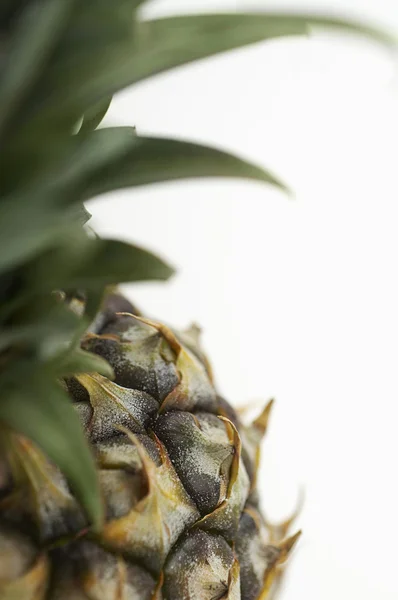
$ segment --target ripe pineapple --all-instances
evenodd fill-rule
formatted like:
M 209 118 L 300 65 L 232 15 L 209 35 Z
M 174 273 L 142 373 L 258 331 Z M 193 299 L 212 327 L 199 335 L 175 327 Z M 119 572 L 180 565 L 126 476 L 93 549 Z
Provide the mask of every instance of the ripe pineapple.
M 217 600 L 262 600 L 274 597 L 283 564 L 299 534 L 287 537 L 290 521 L 274 527 L 262 518 L 255 484 L 261 441 L 267 426 L 270 403 L 252 425 L 244 426 L 231 406 L 216 393 L 209 364 L 200 346 L 196 328 L 180 333 L 144 317 L 114 289 L 119 282 L 169 278 L 173 270 L 161 259 L 144 250 L 119 241 L 98 239 L 84 226 L 88 216 L 82 202 L 113 189 L 193 176 L 241 176 L 285 188 L 271 173 L 224 152 L 182 141 L 144 137 L 130 127 L 97 129 L 116 91 L 167 69 L 232 48 L 281 35 L 305 34 L 308 25 L 321 19 L 267 13 L 248 15 L 202 15 L 142 21 L 140 0 L 3 0 L 0 9 L 0 425 L 0 600 Z M 330 26 L 348 27 L 345 23 L 323 19 Z

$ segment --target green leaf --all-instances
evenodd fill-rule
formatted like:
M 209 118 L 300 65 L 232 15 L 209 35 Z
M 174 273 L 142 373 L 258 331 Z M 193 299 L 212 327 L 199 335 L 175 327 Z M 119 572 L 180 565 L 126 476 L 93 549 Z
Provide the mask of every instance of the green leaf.
M 45 314 L 39 313 L 35 320 L 19 323 L 15 325 L 10 325 L 0 331 L 0 352 L 12 344 L 36 345 L 40 346 L 53 338 L 65 338 L 73 334 L 81 319 L 65 306 L 60 304 L 51 308 Z
M 70 227 L 67 211 L 63 214 L 47 206 L 47 210 L 33 202 L 29 202 L 30 198 L 26 195 L 22 197 L 20 202 L 15 202 L 4 200 L 0 207 L 0 238 L 2 242 L 2 251 L 0 255 L 0 273 L 16 267 L 25 260 L 30 259 L 44 249 L 53 244 L 55 240 L 60 240 Z
M 84 205 L 83 205 L 79 208 L 78 209 L 78 217 L 82 225 L 84 225 L 90 220 L 92 216 L 90 212 L 88 211 Z
M 158 182 L 195 177 L 227 177 L 253 179 L 275 185 L 287 192 L 286 186 L 272 174 L 255 165 L 224 151 L 194 143 L 164 138 L 139 137 L 131 127 L 111 127 L 102 129 L 80 136 L 75 136 L 76 141 L 63 161 L 48 174 L 48 180 L 35 190 L 34 185 L 30 190 L 30 197 L 46 195 L 59 203 L 65 198 L 70 202 L 79 202 L 112 190 Z M 16 204 L 18 200 L 14 199 L 13 203 L 16 222 L 17 218 Z M 10 240 L 10 244 L 18 247 L 15 240 Z M 4 236 L 10 230 L 4 226 Z
M 0 132 L 7 122 L 16 110 L 43 67 L 65 24 L 66 18 L 71 7 L 71 0 L 43 0 L 40 2 L 36 2 L 27 7 L 19 20 L 17 30 L 13 38 L 7 61 L 7 66 L 1 74 L 0 85 Z
M 64 473 L 86 512 L 95 529 L 100 530 L 103 518 L 103 510 L 94 460 L 85 437 L 78 417 L 68 397 L 59 386 L 50 380 L 48 374 L 42 373 L 37 373 L 30 378 L 25 373 L 25 380 L 1 389 L 0 419 L 10 427 L 38 444 L 48 457 L 56 463 Z
M 90 290 L 86 292 L 85 317 L 89 320 L 90 324 L 94 321 L 98 314 L 101 309 L 102 304 L 106 291 L 106 285 L 102 285 Z M 79 342 L 81 337 L 79 336 Z
M 91 216 L 82 205 L 80 197 L 72 186 L 62 185 L 56 186 L 55 176 L 51 190 L 44 185 L 32 186 L 30 190 L 23 190 L 16 194 L 0 200 L 0 236 L 2 251 L 0 255 L 0 273 L 17 267 L 26 260 L 31 260 L 49 247 L 59 244 L 61 240 L 68 236 L 75 227 L 80 231 L 83 224 L 87 222 Z M 67 193 L 69 206 L 65 197 Z M 69 166 L 73 169 L 73 163 Z
M 74 137 L 74 141 L 60 163 L 40 179 L 38 188 L 31 184 L 29 191 L 21 191 L 20 196 L 12 199 L 8 213 L 8 222 L 13 215 L 13 227 L 7 222 L 2 226 L 0 222 L 0 232 L 6 237 L 9 230 L 15 232 L 20 222 L 18 207 L 24 202 L 24 194 L 29 194 L 32 204 L 36 204 L 48 196 L 48 202 L 41 210 L 40 218 L 48 219 L 49 209 L 56 201 L 60 205 L 67 202 L 76 203 L 111 190 L 157 182 L 196 177 L 227 177 L 253 179 L 275 185 L 286 191 L 285 185 L 272 174 L 257 166 L 224 151 L 194 143 L 163 138 L 139 137 L 131 127 L 110 127 Z M 13 237 L 9 245 L 19 252 L 26 240 L 21 240 L 20 246 Z M 25 229 L 20 225 L 21 237 Z
M 28 110 L 21 116 L 29 133 L 29 137 L 45 130 L 49 132 L 62 126 L 65 133 L 65 124 L 70 130 L 86 112 L 112 94 L 94 98 L 82 104 L 73 100 L 78 82 L 86 78 L 92 79 L 95 75 L 109 68 L 117 58 L 122 61 L 133 37 L 134 27 L 134 0 L 90 0 L 80 1 L 73 0 L 73 9 L 69 25 L 66 29 L 31 96 Z M 52 105 L 55 110 L 48 110 Z M 62 107 L 58 104 L 62 100 Z
M 140 137 L 136 136 L 131 142 L 130 147 L 124 154 L 111 161 L 107 166 L 92 172 L 85 182 L 85 186 L 82 190 L 82 199 L 87 199 L 116 189 L 166 181 L 199 177 L 226 177 L 252 179 L 274 185 L 285 191 L 288 191 L 285 185 L 272 174 L 260 167 L 226 152 L 206 146 L 188 142 L 161 138 Z
M 134 127 L 109 127 L 81 135 L 73 136 L 69 149 L 60 161 L 46 176 L 45 186 L 41 180 L 37 190 L 56 199 L 59 193 L 66 194 L 76 190 L 75 196 L 77 197 L 81 183 L 91 175 L 95 176 L 99 172 L 107 168 L 108 164 L 122 158 L 135 145 L 136 132 Z
M 180 179 L 199 177 L 222 177 L 243 178 L 262 181 L 288 191 L 285 185 L 270 172 L 224 151 L 193 143 L 162 138 L 138 137 L 132 127 L 117 127 L 100 129 L 74 138 L 62 160 L 47 173 L 43 173 L 37 184 L 31 183 L 28 189 L 20 189 L 14 196 L 4 200 L 0 208 L 0 237 L 3 241 L 3 251 L 0 257 L 0 272 L 20 264 L 24 260 L 52 246 L 67 233 L 75 210 L 81 220 L 81 202 L 101 194 L 117 189 Z
M 367 38 L 371 41 L 381 44 L 386 47 L 392 49 L 396 46 L 398 39 L 392 32 L 388 32 L 383 28 L 376 27 L 366 23 L 341 17 L 342 18 L 318 14 L 310 14 L 306 15 L 291 15 L 292 18 L 306 18 L 310 34 L 313 29 L 331 29 L 358 35 Z
M 79 246 L 76 240 L 77 247 L 72 249 L 69 245 L 63 246 L 47 254 L 46 258 L 42 257 L 38 262 L 35 269 L 31 268 L 29 274 L 31 278 L 28 286 L 32 293 L 40 293 L 57 289 L 72 290 L 83 289 L 87 292 L 94 291 L 94 296 L 99 300 L 95 292 L 100 291 L 106 286 L 124 282 L 155 280 L 166 280 L 173 274 L 174 270 L 161 259 L 152 253 L 133 245 L 119 241 L 87 238 L 83 245 Z M 63 269 L 58 268 L 64 260 Z
M 98 373 L 110 379 L 114 379 L 114 373 L 112 368 L 106 360 L 99 356 L 78 348 L 63 355 L 59 355 L 54 358 L 53 362 L 49 364 L 49 368 L 59 377 L 71 376 L 80 373 Z
M 32 179 L 22 181 L 3 201 L 8 203 L 4 210 L 4 215 L 8 220 L 4 229 L 4 233 L 9 229 L 16 230 L 21 218 L 22 206 L 33 206 L 32 213 L 39 213 L 41 218 L 51 210 L 58 209 L 74 202 L 78 202 L 78 194 L 80 183 L 90 174 L 101 170 L 111 162 L 124 155 L 133 144 L 136 133 L 134 127 L 111 127 L 77 135 L 71 135 L 66 138 L 62 139 L 62 150 L 56 160 L 49 161 L 47 155 Z M 34 155 L 40 152 L 42 145 L 48 147 L 50 154 L 53 148 L 51 138 L 41 135 L 40 140 L 40 148 L 36 137 L 33 141 L 35 145 L 31 150 Z M 64 200 L 66 196 L 72 201 L 68 203 Z M 0 228 L 4 225 L 0 219 Z M 81 213 L 80 205 L 77 210 Z M 0 208 L 3 210 L 4 203 Z
M 167 280 L 173 275 L 174 271 L 168 264 L 151 252 L 133 245 L 116 240 L 104 240 L 99 239 L 95 241 L 97 248 L 90 264 L 83 265 L 75 275 L 74 287 L 88 289 L 125 282 L 156 280 Z
M 7 197 L 3 197 L 0 206 L 0 235 L 3 251 L 0 255 L 0 272 L 18 265 L 29 257 L 33 257 L 53 244 L 55 240 L 60 240 L 70 228 L 76 211 L 76 219 L 82 221 L 86 216 L 82 210 L 80 199 L 83 195 L 80 190 L 87 177 L 101 171 L 111 162 L 124 155 L 132 144 L 135 136 L 135 129 L 131 127 L 101 129 L 93 133 L 71 136 L 64 140 L 62 152 L 55 163 L 44 162 L 42 169 L 33 180 L 22 180 L 17 189 Z M 42 135 L 39 143 L 49 147 L 49 152 L 54 145 Z M 39 140 L 33 138 L 37 146 Z M 18 165 L 16 158 L 12 163 Z
M 102 121 L 106 114 L 112 101 L 112 97 L 103 99 L 95 105 L 89 110 L 84 114 L 83 121 L 79 133 L 95 130 Z
M 136 23 L 133 36 L 123 38 L 120 42 L 95 53 L 86 52 L 79 65 L 79 69 L 65 68 L 62 73 L 54 73 L 53 86 L 54 94 L 44 100 L 50 115 L 52 111 L 76 110 L 90 106 L 130 85 L 179 66 L 223 52 L 255 43 L 283 36 L 308 34 L 310 25 L 320 25 L 355 32 L 389 44 L 393 42 L 385 33 L 362 24 L 318 15 L 304 15 L 276 14 L 263 12 L 250 14 L 208 14 L 171 17 Z M 74 90 L 74 94 L 64 95 L 64 88 Z

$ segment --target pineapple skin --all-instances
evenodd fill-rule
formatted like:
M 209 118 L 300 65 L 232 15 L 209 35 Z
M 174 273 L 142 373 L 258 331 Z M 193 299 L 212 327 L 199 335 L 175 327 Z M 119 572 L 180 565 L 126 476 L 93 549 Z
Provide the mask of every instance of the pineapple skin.
M 61 473 L 32 442 L 15 433 L 9 433 L 0 451 L 0 600 L 263 600 L 273 598 L 279 583 L 285 560 L 298 536 L 286 537 L 289 522 L 279 527 L 270 526 L 261 515 L 256 487 L 260 445 L 267 426 L 270 404 L 250 426 L 244 426 L 234 409 L 217 394 L 209 364 L 200 347 L 196 327 L 182 334 L 175 333 L 165 326 L 137 316 L 137 309 L 117 293 L 110 292 L 90 331 L 82 341 L 82 347 L 107 359 L 115 371 L 114 382 L 96 373 L 79 375 L 63 382 L 71 396 L 95 455 L 103 499 L 105 523 L 100 534 L 93 534 L 81 509 Z

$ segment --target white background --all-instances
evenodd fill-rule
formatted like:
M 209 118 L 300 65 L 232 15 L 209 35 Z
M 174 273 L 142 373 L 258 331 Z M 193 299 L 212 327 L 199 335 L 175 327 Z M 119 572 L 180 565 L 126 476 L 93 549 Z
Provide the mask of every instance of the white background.
M 125 191 L 92 203 L 93 225 L 102 234 L 116 235 L 156 250 L 178 268 L 178 274 L 169 284 L 142 284 L 129 287 L 129 295 L 150 314 L 182 327 L 195 320 L 204 327 L 204 343 L 212 358 L 220 390 L 236 405 L 275 396 L 277 403 L 266 442 L 260 479 L 267 513 L 277 519 L 289 514 L 302 484 L 306 491 L 306 505 L 299 522 L 305 533 L 289 569 L 282 600 L 396 600 L 398 596 L 397 567 L 398 505 L 397 476 L 398 378 L 398 290 L 396 285 L 398 262 L 398 89 L 395 59 L 382 48 L 359 38 L 315 31 L 312 39 L 286 39 L 265 43 L 170 72 L 118 95 L 113 104 L 106 123 L 136 125 L 139 132 L 188 138 L 226 148 L 272 169 L 296 192 L 293 200 L 264 185 L 230 180 L 189 181 Z M 198 10 L 268 8 L 314 9 L 355 16 L 387 26 L 398 34 L 398 6 L 395 0 L 325 0 L 277 2 L 166 0 L 151 3 L 149 14 Z

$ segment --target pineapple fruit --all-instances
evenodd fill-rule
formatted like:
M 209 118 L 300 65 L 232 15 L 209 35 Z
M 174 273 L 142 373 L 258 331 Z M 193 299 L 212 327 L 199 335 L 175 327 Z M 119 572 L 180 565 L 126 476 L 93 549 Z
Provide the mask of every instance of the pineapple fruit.
M 261 441 L 266 429 L 271 403 L 249 427 L 216 391 L 209 362 L 201 349 L 196 328 L 180 333 L 145 317 L 117 292 L 117 283 L 169 278 L 173 271 L 161 258 L 131 244 L 97 238 L 84 226 L 89 216 L 82 202 L 111 190 L 188 177 L 228 176 L 254 179 L 286 189 L 272 173 L 220 150 L 182 141 L 142 136 L 133 127 L 99 127 L 115 92 L 160 72 L 232 48 L 283 35 L 304 35 L 312 22 L 353 29 L 362 27 L 333 19 L 272 13 L 199 15 L 143 20 L 141 0 L 3 0 L 0 6 L 0 600 L 264 600 L 275 596 L 285 561 L 299 534 L 287 536 L 291 520 L 274 527 L 262 517 L 256 487 Z M 384 37 L 378 32 L 361 28 L 363 33 Z
M 198 343 L 196 330 L 178 334 L 165 326 L 136 315 L 136 311 L 124 297 L 111 293 L 90 332 L 81 339 L 83 348 L 103 357 L 112 365 L 115 375 L 113 380 L 95 373 L 77 375 L 63 380 L 94 451 L 105 512 L 105 523 L 99 535 L 90 533 L 83 514 L 60 472 L 33 443 L 15 433 L 9 434 L 6 457 L 8 474 L 2 486 L 0 538 L 1 598 L 108 599 L 144 600 L 161 599 L 253 599 L 269 597 L 268 593 L 298 535 L 282 540 L 265 522 L 259 509 L 256 482 L 260 443 L 267 425 L 269 405 L 250 427 L 244 427 L 235 411 L 215 390 L 209 365 Z

